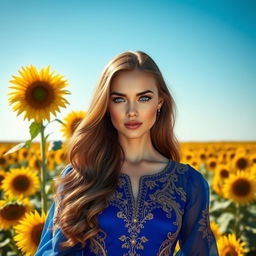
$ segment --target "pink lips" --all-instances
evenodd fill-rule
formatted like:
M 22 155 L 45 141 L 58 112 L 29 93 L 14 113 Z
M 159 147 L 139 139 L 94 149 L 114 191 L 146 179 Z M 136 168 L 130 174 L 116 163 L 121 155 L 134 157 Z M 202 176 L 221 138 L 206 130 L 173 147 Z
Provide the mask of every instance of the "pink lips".
M 125 125 L 127 128 L 132 129 L 138 129 L 136 128 L 140 127 L 141 124 L 143 124 L 137 121 L 128 121 L 130 122 L 126 122 Z

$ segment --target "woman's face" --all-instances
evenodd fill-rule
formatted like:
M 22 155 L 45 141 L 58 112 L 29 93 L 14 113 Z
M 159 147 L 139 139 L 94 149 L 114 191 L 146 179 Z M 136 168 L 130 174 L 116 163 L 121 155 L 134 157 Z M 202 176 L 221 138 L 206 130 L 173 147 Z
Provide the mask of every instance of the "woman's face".
M 155 78 L 151 75 L 141 71 L 136 70 L 132 71 L 121 71 L 112 81 L 110 89 L 109 111 L 113 126 L 117 129 L 119 136 L 124 136 L 128 138 L 138 138 L 146 133 L 150 132 L 151 127 L 153 126 L 156 120 L 157 110 L 162 106 L 163 100 L 158 94 L 157 86 Z M 128 123 L 131 121 L 136 121 L 140 124 Z

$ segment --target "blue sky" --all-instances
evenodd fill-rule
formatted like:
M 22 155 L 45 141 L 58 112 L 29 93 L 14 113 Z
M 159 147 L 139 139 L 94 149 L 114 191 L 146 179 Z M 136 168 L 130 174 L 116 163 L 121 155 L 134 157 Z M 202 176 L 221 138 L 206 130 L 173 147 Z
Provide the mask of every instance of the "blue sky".
M 256 1 L 229 1 L 225 0 L 203 1 L 162 0 L 156 1 L 125 1 L 47 0 L 41 1 L 29 0 L 0 0 L 0 111 L 0 141 L 22 141 L 29 138 L 29 121 L 24 121 L 22 115 L 18 117 L 8 104 L 9 81 L 12 75 L 17 75 L 21 66 L 35 65 L 38 69 L 50 65 L 52 70 L 65 76 L 69 83 L 67 88 L 72 94 L 66 97 L 71 104 L 56 116 L 61 119 L 72 110 L 87 110 L 94 88 L 105 65 L 119 53 L 129 50 L 142 50 L 149 54 L 159 66 L 177 105 L 177 112 L 175 132 L 180 141 L 205 141 L 256 140 L 256 69 Z M 47 132 L 51 134 L 50 139 L 63 139 L 58 122 L 49 125 Z

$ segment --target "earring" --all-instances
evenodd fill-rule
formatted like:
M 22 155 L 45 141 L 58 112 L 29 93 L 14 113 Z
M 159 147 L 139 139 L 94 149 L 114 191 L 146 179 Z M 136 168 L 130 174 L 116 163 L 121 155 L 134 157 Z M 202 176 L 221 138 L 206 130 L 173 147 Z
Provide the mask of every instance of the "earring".
M 159 117 L 160 113 L 160 109 L 161 108 L 157 109 L 157 117 Z

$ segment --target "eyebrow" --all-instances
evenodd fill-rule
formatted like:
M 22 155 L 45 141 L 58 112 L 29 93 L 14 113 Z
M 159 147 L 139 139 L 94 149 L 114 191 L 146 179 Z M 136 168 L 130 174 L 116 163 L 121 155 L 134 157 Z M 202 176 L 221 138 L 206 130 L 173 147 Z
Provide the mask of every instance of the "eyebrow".
M 145 91 L 140 92 L 135 95 L 138 96 L 148 93 L 150 93 L 154 94 L 153 91 L 149 90 L 145 90 Z M 127 95 L 119 92 L 113 92 L 109 95 L 114 95 L 125 96 Z

